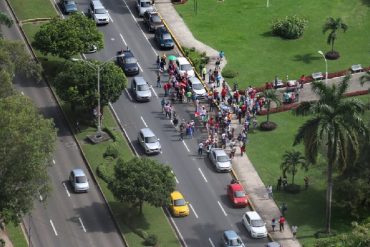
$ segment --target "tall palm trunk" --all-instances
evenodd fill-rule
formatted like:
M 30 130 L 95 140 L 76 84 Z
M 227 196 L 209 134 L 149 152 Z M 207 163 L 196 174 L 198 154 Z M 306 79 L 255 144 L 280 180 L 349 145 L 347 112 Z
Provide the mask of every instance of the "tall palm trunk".
M 271 101 L 268 101 L 267 106 L 267 122 L 269 122 L 269 114 L 270 116 L 269 112 L 270 114 L 270 109 Z
M 335 154 L 336 156 L 336 149 L 338 140 L 337 135 L 337 131 L 334 131 L 334 140 L 330 140 L 330 136 L 328 142 L 328 153 L 327 157 L 328 157 L 327 177 L 327 181 L 326 202 L 326 232 L 329 233 L 331 232 L 331 217 L 332 209 L 331 207 L 332 203 L 332 199 L 333 179 L 333 169 L 334 163 L 336 159 Z
M 333 53 L 334 51 L 334 47 L 335 39 L 333 39 L 331 43 L 332 51 Z

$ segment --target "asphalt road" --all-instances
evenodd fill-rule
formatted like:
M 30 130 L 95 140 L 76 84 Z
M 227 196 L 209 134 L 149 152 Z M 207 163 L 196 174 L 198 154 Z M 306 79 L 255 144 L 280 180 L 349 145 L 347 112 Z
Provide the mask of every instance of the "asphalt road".
M 196 133 L 194 139 L 187 139 L 179 142 L 179 136 L 172 124 L 161 112 L 160 101 L 164 90 L 153 87 L 153 97 L 150 103 L 140 103 L 134 102 L 128 90 L 125 91 L 117 102 L 112 105 L 114 109 L 139 154 L 144 155 L 136 140 L 139 129 L 147 126 L 151 128 L 161 140 L 163 154 L 151 157 L 171 166 L 176 176 L 178 182 L 177 186 L 191 205 L 191 211 L 190 216 L 183 218 L 174 218 L 173 220 L 180 233 L 181 237 L 187 246 L 213 246 L 220 245 L 221 234 L 225 230 L 233 229 L 240 235 L 248 246 L 263 246 L 267 239 L 254 240 L 250 238 L 241 223 L 242 214 L 248 209 L 236 209 L 232 207 L 226 196 L 226 187 L 231 179 L 231 175 L 215 173 L 206 157 L 197 157 L 197 143 L 202 140 L 200 130 Z M 105 48 L 95 54 L 88 55 L 86 57 L 105 61 L 115 56 L 117 51 L 128 46 L 138 60 L 142 70 L 139 74 L 155 87 L 156 75 L 156 66 L 155 62 L 157 54 L 163 55 L 163 51 L 158 51 L 153 39 L 153 34 L 148 33 L 147 29 L 143 24 L 142 19 L 138 17 L 135 7 L 135 1 L 113 0 L 101 0 L 108 10 L 113 21 L 100 29 L 105 35 Z M 190 120 L 194 111 L 193 106 L 186 104 L 176 104 L 175 109 L 180 118 Z M 79 10 L 86 12 L 88 5 L 88 0 L 77 0 Z M 166 51 L 166 54 L 176 54 L 176 51 Z M 130 77 L 128 88 L 131 82 Z
M 24 78 L 15 77 L 15 85 L 18 90 L 27 97 L 31 98 L 42 114 L 47 118 L 52 118 L 56 124 L 58 131 L 56 150 L 53 156 L 53 160 L 48 171 L 53 191 L 47 199 L 40 196 L 39 200 L 35 202 L 35 207 L 31 214 L 23 219 L 26 230 L 30 234 L 31 246 L 43 247 L 88 246 L 124 246 L 120 234 L 115 227 L 101 193 L 93 182 L 74 140 L 68 128 L 64 118 L 47 85 L 44 83 L 37 84 Z M 88 193 L 78 194 L 73 193 L 68 182 L 69 173 L 71 169 L 79 167 L 83 169 L 87 175 L 90 183 L 90 189 Z M 11 29 L 3 28 L 3 34 L 6 39 L 15 40 L 23 40 L 15 24 L 14 25 Z M 0 3 L 0 9 L 10 16 L 10 12 L 5 4 L 2 0 Z

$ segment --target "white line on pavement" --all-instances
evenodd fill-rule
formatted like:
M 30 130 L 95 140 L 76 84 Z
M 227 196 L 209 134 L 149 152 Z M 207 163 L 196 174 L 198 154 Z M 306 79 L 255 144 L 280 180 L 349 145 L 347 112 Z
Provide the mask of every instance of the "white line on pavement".
M 114 108 L 113 109 L 113 104 L 112 106 L 111 102 L 108 103 L 112 110 L 118 122 L 121 123 L 121 121 L 118 116 Z
M 120 32 L 120 36 L 125 46 L 127 47 L 127 44 L 124 38 L 123 37 L 123 36 Z
M 174 172 L 173 171 L 172 169 L 171 172 L 174 176 L 177 184 L 179 184 L 179 182 Z
M 58 235 L 58 234 L 56 230 L 52 220 L 50 218 L 50 223 L 54 232 L 57 237 Z
M 206 178 L 201 169 L 202 168 L 198 168 L 198 169 L 205 181 L 206 182 L 208 182 Z
M 39 198 L 42 203 L 43 199 L 43 198 L 41 194 L 40 193 L 39 191 Z
M 140 116 L 141 119 L 145 126 L 145 127 L 149 127 L 148 126 L 142 116 Z
M 221 209 L 225 216 L 227 216 L 227 213 L 226 212 L 219 201 L 217 201 L 219 206 L 220 206 Z
M 70 194 L 67 187 L 65 183 L 63 181 L 63 185 L 65 189 L 68 196 L 69 198 L 70 196 Z
M 193 207 L 192 204 L 189 204 L 189 205 L 193 212 L 196 218 L 198 218 L 198 216 Z
M 142 73 L 143 71 L 143 70 L 138 61 L 137 63 L 139 68 Z
M 179 237 L 182 242 L 184 247 L 187 247 L 187 245 L 182 235 L 175 222 L 171 216 L 168 209 L 166 208 L 168 207 L 165 207 L 166 213 L 167 211 L 168 216 L 176 230 L 176 233 L 177 231 Z
M 210 237 L 209 240 L 209 241 L 212 247 L 215 247 L 214 243 L 212 241 Z
M 188 152 L 190 152 L 190 151 L 184 140 L 182 140 L 183 144 L 184 144 L 186 149 L 187 149 Z
M 86 231 L 86 229 L 83 223 L 81 218 L 80 217 L 78 218 L 82 228 L 85 233 Z
M 55 160 L 53 159 L 52 161 L 54 165 L 56 164 Z
M 125 90 L 131 102 L 132 100 L 133 102 L 133 100 L 128 90 L 127 89 L 126 87 Z
M 21 90 L 21 95 L 25 96 L 24 95 L 24 92 L 22 91 Z
M 109 18 L 112 23 L 114 23 L 113 18 L 109 15 L 111 14 L 107 13 Z
M 157 99 L 158 97 L 158 96 L 156 92 L 152 86 L 151 87 L 151 88 L 153 92 L 156 97 Z

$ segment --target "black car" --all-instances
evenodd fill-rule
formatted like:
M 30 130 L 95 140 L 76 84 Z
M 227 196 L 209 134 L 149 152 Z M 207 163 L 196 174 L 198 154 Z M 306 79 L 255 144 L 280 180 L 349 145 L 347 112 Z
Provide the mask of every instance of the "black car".
M 158 13 L 156 12 L 150 11 L 146 11 L 143 16 L 144 22 L 147 26 L 150 32 L 154 32 L 157 28 L 164 27 L 163 21 L 161 19 Z
M 117 59 L 117 63 L 122 69 L 127 76 L 131 76 L 139 74 L 139 68 L 137 60 L 134 56 L 132 52 L 128 49 L 117 52 L 119 53 L 118 54 Z
M 166 28 L 165 27 L 161 27 L 157 29 L 156 30 L 155 35 L 155 39 L 158 45 L 161 49 L 173 49 L 174 47 L 174 42 L 170 34 Z

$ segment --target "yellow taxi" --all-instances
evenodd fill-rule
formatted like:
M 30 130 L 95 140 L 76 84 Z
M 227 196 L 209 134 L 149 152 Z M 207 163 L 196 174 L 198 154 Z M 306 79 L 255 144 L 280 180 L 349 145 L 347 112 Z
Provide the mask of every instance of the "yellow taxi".
M 180 216 L 185 216 L 189 215 L 189 208 L 187 200 L 186 202 L 182 194 L 178 191 L 175 191 L 171 193 L 170 197 L 171 201 L 170 208 L 172 215 L 177 217 Z

